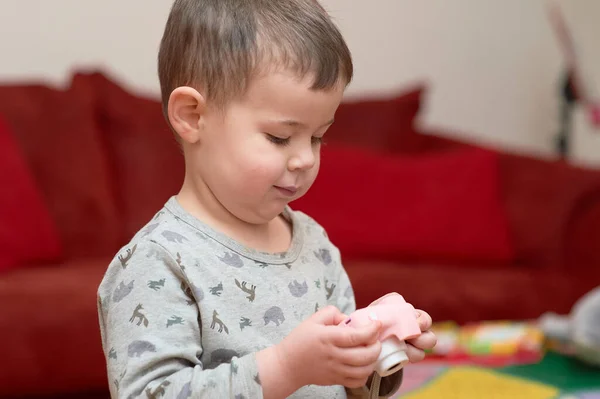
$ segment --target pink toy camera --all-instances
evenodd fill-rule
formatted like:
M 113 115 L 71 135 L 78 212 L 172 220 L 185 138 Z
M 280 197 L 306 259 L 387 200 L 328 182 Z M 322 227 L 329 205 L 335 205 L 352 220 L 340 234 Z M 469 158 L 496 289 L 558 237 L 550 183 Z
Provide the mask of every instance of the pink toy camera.
M 350 315 L 348 319 L 343 322 L 345 325 L 357 327 L 367 325 L 373 320 L 380 320 L 382 323 L 382 327 L 379 337 L 382 347 L 381 352 L 376 365 L 375 371 L 382 377 L 388 376 L 403 368 L 408 361 L 408 357 L 406 353 L 406 345 L 405 340 L 419 336 L 421 331 L 417 321 L 414 307 L 410 304 L 406 302 L 402 296 L 398 294 L 389 294 L 381 299 L 379 303 L 356 311 Z

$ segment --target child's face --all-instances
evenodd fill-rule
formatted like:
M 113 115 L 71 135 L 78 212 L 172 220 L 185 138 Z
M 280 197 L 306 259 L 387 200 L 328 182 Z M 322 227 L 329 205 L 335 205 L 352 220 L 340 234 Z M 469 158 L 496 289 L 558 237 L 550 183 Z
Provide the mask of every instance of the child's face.
M 291 72 L 282 71 L 271 73 L 255 78 L 244 97 L 229 104 L 223 113 L 208 110 L 203 116 L 203 128 L 206 133 L 187 163 L 188 171 L 191 167 L 194 180 L 200 179 L 209 189 L 213 197 L 232 214 L 248 223 L 265 223 L 276 217 L 289 202 L 304 195 L 312 185 L 319 171 L 321 139 L 333 121 L 334 115 L 342 99 L 344 89 L 343 85 L 329 91 L 314 91 L 309 88 L 312 82 L 309 78 L 300 80 Z

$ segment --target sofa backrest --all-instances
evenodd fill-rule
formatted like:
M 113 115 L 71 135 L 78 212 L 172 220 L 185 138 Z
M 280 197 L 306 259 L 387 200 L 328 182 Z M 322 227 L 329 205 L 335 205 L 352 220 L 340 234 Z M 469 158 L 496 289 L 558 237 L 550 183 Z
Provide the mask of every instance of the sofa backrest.
M 78 87 L 60 90 L 43 85 L 16 85 L 0 86 L 0 113 L 13 131 L 41 191 L 50 213 L 55 221 L 62 241 L 65 257 L 92 257 L 114 251 L 119 243 L 116 234 L 119 228 L 118 215 L 114 199 L 113 182 L 110 174 L 102 137 L 95 120 L 93 95 Z M 15 211 L 27 212 L 27 208 Z
M 179 145 L 176 141 L 163 116 L 159 101 L 132 94 L 102 74 L 97 73 L 75 75 L 72 87 L 81 87 L 94 93 L 96 121 L 102 136 L 114 191 L 115 200 L 120 225 L 119 240 L 123 245 L 142 227 L 147 223 L 166 201 L 180 189 L 184 175 L 184 159 Z
M 184 174 L 183 155 L 164 119 L 159 101 L 134 95 L 101 73 L 75 74 L 69 89 L 61 90 L 42 85 L 22 85 L 0 86 L 0 111 L 15 133 L 59 229 L 67 257 L 111 255 L 129 240 L 180 187 Z M 600 219 L 583 220 L 599 213 L 594 206 L 600 187 L 600 172 L 575 168 L 559 161 L 548 161 L 510 154 L 500 153 L 501 191 L 513 237 L 518 263 L 542 266 L 572 264 L 571 260 L 600 259 L 594 255 L 594 239 L 600 236 Z M 453 151 L 476 146 L 455 140 L 420 133 L 415 120 L 420 110 L 424 87 L 419 87 L 387 100 L 368 100 L 343 103 L 336 114 L 336 122 L 327 136 L 332 145 L 346 144 L 402 156 L 417 156 L 435 151 Z

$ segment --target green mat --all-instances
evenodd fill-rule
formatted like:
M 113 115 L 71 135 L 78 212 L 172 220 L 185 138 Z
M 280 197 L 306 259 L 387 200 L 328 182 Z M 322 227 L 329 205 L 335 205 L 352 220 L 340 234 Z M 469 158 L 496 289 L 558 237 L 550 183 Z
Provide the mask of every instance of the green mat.
M 600 368 L 595 368 L 574 359 L 563 356 L 553 352 L 548 352 L 540 363 L 531 365 L 513 366 L 495 370 L 500 372 L 554 386 L 564 391 L 574 391 L 590 389 L 600 389 Z

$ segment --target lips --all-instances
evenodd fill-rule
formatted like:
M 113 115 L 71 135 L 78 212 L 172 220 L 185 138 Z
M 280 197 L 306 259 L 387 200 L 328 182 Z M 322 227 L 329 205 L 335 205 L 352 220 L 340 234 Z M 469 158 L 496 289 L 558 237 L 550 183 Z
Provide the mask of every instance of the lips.
M 297 193 L 298 189 L 294 186 L 276 186 L 274 187 L 284 195 L 289 197 L 293 196 Z

